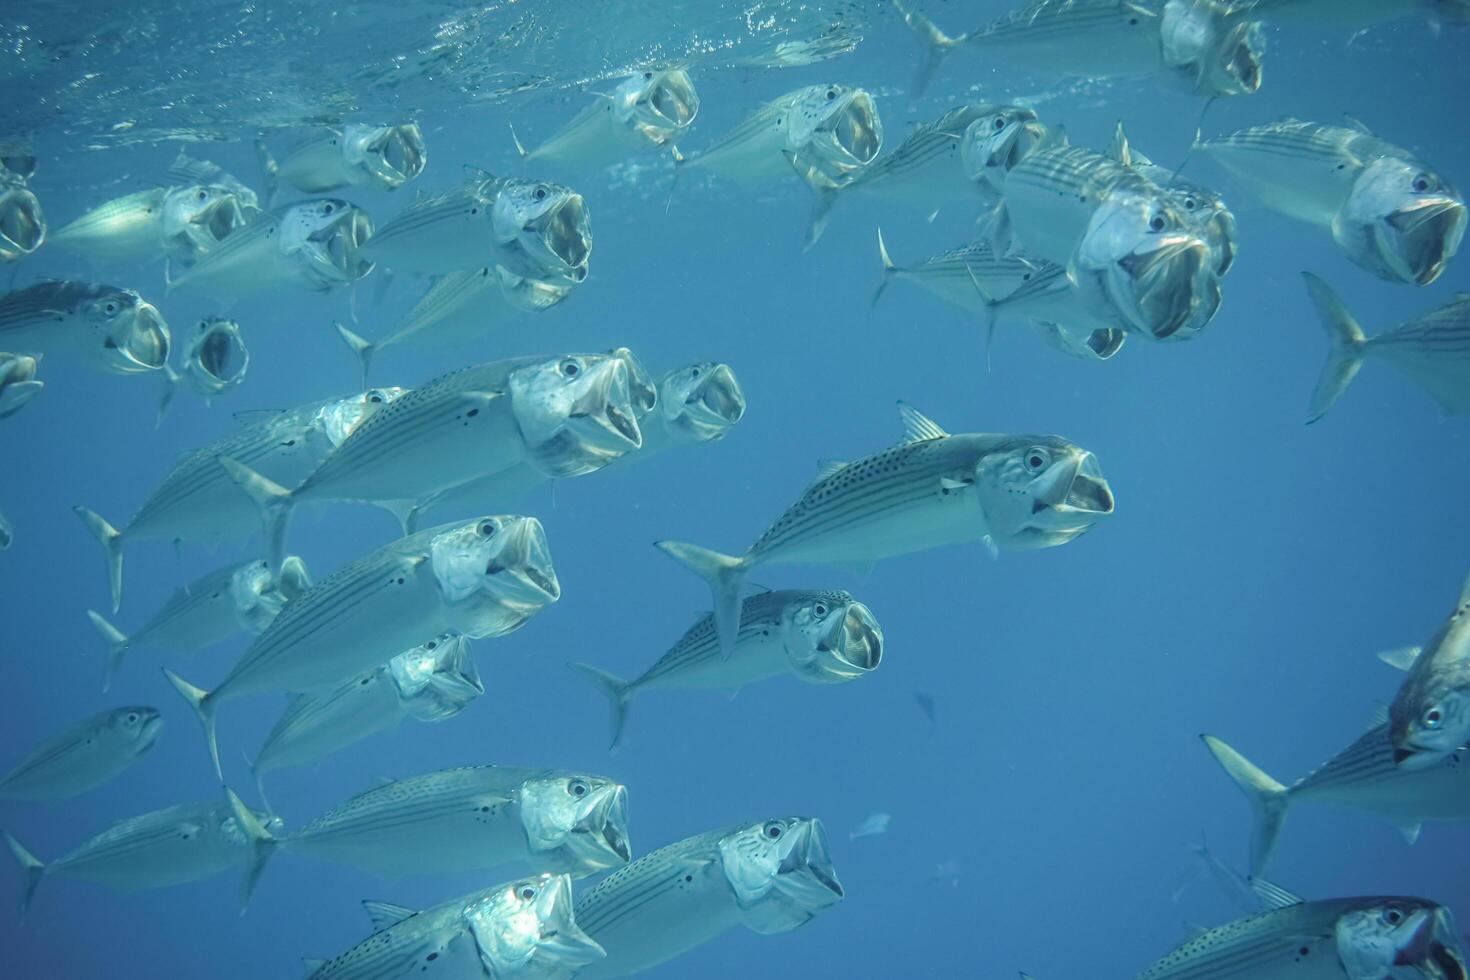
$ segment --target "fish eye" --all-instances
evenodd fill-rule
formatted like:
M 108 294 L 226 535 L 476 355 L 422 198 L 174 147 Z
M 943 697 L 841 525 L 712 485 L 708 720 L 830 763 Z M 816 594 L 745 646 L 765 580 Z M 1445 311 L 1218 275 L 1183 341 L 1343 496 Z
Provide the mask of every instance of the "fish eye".
M 495 522 L 489 519 L 486 519 L 479 522 L 476 529 L 477 534 L 484 538 L 491 538 L 496 532 L 497 528 Z
M 137 723 L 139 719 L 139 715 L 135 712 L 130 712 L 127 717 L 128 724 L 133 724 Z
M 570 795 L 577 798 L 583 798 L 590 790 L 587 784 L 583 781 L 579 779 L 572 779 L 567 786 L 567 790 Z
M 1000 130 L 1004 128 L 1006 124 L 1005 116 L 996 116 L 994 120 L 994 127 L 996 130 Z
M 690 373 L 691 378 L 697 379 L 701 374 L 701 369 L 698 367 L 692 367 Z
M 529 884 L 522 884 L 517 889 L 517 896 L 524 901 L 530 901 L 536 897 L 537 891 L 535 887 Z
M 1422 719 L 1423 727 L 1433 730 L 1438 730 L 1441 726 L 1443 722 L 1443 711 L 1437 704 L 1427 709 L 1424 713 Z
M 1194 197 L 1188 197 L 1183 200 L 1183 205 L 1187 210 L 1192 211 L 1198 207 L 1198 203 Z
M 763 832 L 765 837 L 771 840 L 778 840 L 782 837 L 783 829 L 779 823 L 771 822 L 764 825 Z
M 104 306 L 105 313 L 109 315 L 114 314 L 118 311 L 118 304 L 114 301 L 108 301 Z
M 653 79 L 653 73 L 650 71 L 645 71 L 643 74 L 643 78 L 645 81 Z
M 544 200 L 548 195 L 548 189 L 543 185 L 538 185 L 533 192 L 533 197 L 537 200 Z
M 334 205 L 330 203 L 326 203 L 322 209 L 324 214 L 329 214 L 333 213 Z
M 198 201 L 204 201 L 207 199 L 208 195 L 206 191 L 201 188 L 197 193 L 196 197 Z
M 560 364 L 559 368 L 564 377 L 570 378 L 574 378 L 579 375 L 581 368 L 575 360 L 567 359 Z
M 837 93 L 835 88 L 829 88 L 826 93 L 826 99 L 829 101 L 835 100 Z
M 431 651 L 437 648 L 438 645 L 436 640 L 432 640 L 424 645 L 425 649 Z
M 1388 907 L 1384 912 L 1382 917 L 1384 921 L 1390 925 L 1396 926 L 1402 922 L 1405 918 L 1403 913 L 1400 909 L 1393 907 Z
M 1429 190 L 1432 185 L 1432 180 L 1427 174 L 1419 174 L 1414 179 L 1412 183 L 1413 190 L 1419 193 L 1423 193 Z
M 819 602 L 813 606 L 813 612 L 818 618 L 825 617 L 829 611 L 828 607 L 825 603 Z
M 1160 232 L 1164 230 L 1166 222 L 1163 216 L 1156 214 L 1149 220 L 1149 228 L 1155 232 Z
M 1039 448 L 1033 448 L 1027 452 L 1025 460 L 1026 466 L 1032 473 L 1039 472 L 1045 468 L 1050 461 L 1050 457 L 1046 450 Z

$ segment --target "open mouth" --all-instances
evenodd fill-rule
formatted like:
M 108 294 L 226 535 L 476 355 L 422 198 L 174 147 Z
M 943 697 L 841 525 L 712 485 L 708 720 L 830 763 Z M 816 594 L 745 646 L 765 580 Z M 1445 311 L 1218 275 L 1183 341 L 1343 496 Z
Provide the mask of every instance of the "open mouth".
M 424 169 L 426 162 L 425 146 L 417 124 L 388 127 L 372 149 L 380 162 L 379 177 L 390 188 L 399 187 L 418 176 Z
M 540 239 L 548 254 L 568 268 L 584 267 L 590 256 L 591 241 L 586 208 L 582 197 L 577 194 L 570 194 L 541 220 Z
M 371 219 L 362 211 L 352 208 L 338 220 L 312 236 L 318 247 L 323 263 L 337 274 L 332 278 L 348 282 L 362 278 L 372 270 L 374 263 L 361 257 L 362 246 L 371 238 L 373 231 Z
M 849 606 L 843 619 L 838 628 L 838 639 L 833 652 L 839 659 L 859 673 L 870 672 L 878 667 L 882 659 L 884 640 L 881 628 L 867 607 L 860 602 L 853 602 Z
M 1134 313 L 1134 325 L 1157 339 L 1192 335 L 1212 319 L 1219 306 L 1220 292 L 1217 278 L 1212 274 L 1204 275 L 1210 256 L 1208 248 L 1198 240 L 1185 238 L 1142 253 L 1132 253 L 1117 264 L 1127 278 L 1119 306 Z M 1183 328 L 1192 325 L 1193 329 L 1182 333 Z
M 197 357 L 200 368 L 213 379 L 227 386 L 238 382 L 244 374 L 247 353 L 242 340 L 235 331 L 221 324 L 209 329 L 199 345 Z
M 1431 968 L 1430 976 L 1435 980 L 1467 980 L 1467 970 L 1466 965 L 1460 953 L 1440 942 L 1436 941 L 1432 943 L 1428 960 L 1423 964 Z
M 1092 331 L 1084 343 L 1099 360 L 1106 360 L 1115 355 L 1122 347 L 1126 339 L 1126 332 L 1120 329 L 1112 328 L 1100 328 Z
M 782 863 L 782 873 L 791 870 L 803 870 L 835 900 L 843 898 L 845 893 L 829 857 L 825 832 L 820 821 L 813 819 L 808 822 L 802 841 L 795 845 Z
M 880 148 L 882 139 L 875 108 L 870 98 L 863 92 L 853 97 L 832 123 L 831 135 L 838 149 L 855 165 L 864 166 L 875 158 Z
M 169 358 L 171 336 L 166 323 L 156 308 L 146 302 L 138 301 L 135 308 L 133 318 L 121 343 L 115 345 L 129 363 L 121 369 L 126 372 L 160 370 Z
M 217 244 L 228 236 L 237 228 L 247 223 L 245 216 L 237 200 L 232 195 L 221 199 L 209 207 L 194 219 L 195 223 L 204 229 L 209 239 L 209 244 Z
M 1425 748 L 1411 744 L 1396 746 L 1393 752 L 1393 760 L 1396 766 L 1409 771 L 1415 771 L 1428 768 L 1438 762 L 1440 757 L 1433 749 Z
M 1438 278 L 1447 262 L 1457 251 L 1466 227 L 1466 209 L 1461 202 L 1450 199 L 1438 199 L 1392 213 L 1386 220 L 1398 239 L 1392 246 L 1412 281 L 1419 285 L 1426 285 Z
M 44 237 L 45 225 L 38 199 L 27 189 L 17 188 L 0 195 L 0 254 L 7 258 L 15 258 L 29 254 L 39 247 Z
M 988 162 L 989 166 L 1002 168 L 1006 173 L 1029 157 L 1044 139 L 1046 132 L 1044 125 L 1033 117 L 1011 123 L 1001 144 Z
M 712 370 L 696 394 L 690 407 L 699 411 L 707 417 L 725 426 L 734 425 L 740 421 L 746 408 L 746 403 L 743 392 L 731 371 L 724 365 L 719 365 Z
M 699 99 L 686 73 L 682 71 L 664 73 L 645 100 L 650 107 L 671 129 L 680 130 L 691 124 L 698 112 Z
M 1222 62 L 1221 69 L 1229 80 L 1220 94 L 1250 94 L 1258 91 L 1262 83 L 1262 56 L 1263 46 L 1258 26 L 1253 23 L 1240 24 L 1233 30 L 1227 43 L 1227 55 Z

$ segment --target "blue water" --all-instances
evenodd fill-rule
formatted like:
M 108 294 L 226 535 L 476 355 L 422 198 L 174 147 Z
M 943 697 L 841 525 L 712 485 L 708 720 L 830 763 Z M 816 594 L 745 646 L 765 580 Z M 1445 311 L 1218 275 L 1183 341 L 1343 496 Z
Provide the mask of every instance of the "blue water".
M 1305 773 L 1360 735 L 1401 679 L 1373 654 L 1430 638 L 1466 573 L 1470 432 L 1383 365 L 1371 363 L 1322 423 L 1301 424 L 1326 346 L 1297 274 L 1308 268 L 1332 283 L 1371 333 L 1439 304 L 1469 283 L 1462 261 L 1427 289 L 1382 283 L 1347 262 L 1325 236 L 1254 204 L 1202 158 L 1189 172 L 1224 189 L 1239 222 L 1241 253 L 1218 318 L 1197 340 L 1165 346 L 1133 338 L 1111 363 L 1081 363 L 1044 346 L 1019 323 L 1000 326 L 988 372 L 980 325 L 902 282 L 870 313 L 878 223 L 900 262 L 964 242 L 973 216 L 958 208 L 931 221 L 900 206 L 850 201 L 812 252 L 801 252 L 808 193 L 794 178 L 752 193 L 716 179 L 683 178 L 666 213 L 670 163 L 652 156 L 633 169 L 557 174 L 588 197 L 595 238 L 591 278 L 558 309 L 508 322 L 468 348 L 385 354 L 373 382 L 413 385 L 460 364 L 520 354 L 631 348 L 655 374 L 703 357 L 732 365 L 750 402 L 728 438 L 540 490 L 519 505 L 545 522 L 564 596 L 517 634 L 475 644 L 487 694 L 451 722 L 404 725 L 313 766 L 273 774 L 270 798 L 293 825 L 387 777 L 480 763 L 568 767 L 608 775 L 629 786 L 635 854 L 728 823 L 796 812 L 823 818 L 847 899 L 804 928 L 774 937 L 736 930 L 648 974 L 663 977 L 833 976 L 1128 977 L 1183 940 L 1185 920 L 1215 925 L 1245 911 L 1192 870 L 1198 841 L 1244 870 L 1248 807 L 1196 738 L 1217 733 L 1283 782 Z M 182 452 L 228 433 L 234 411 L 291 406 L 353 390 L 357 370 L 330 325 L 350 315 L 348 295 L 279 290 L 234 304 L 253 357 L 246 384 L 208 406 L 184 393 L 155 432 L 156 379 L 105 377 L 55 357 L 43 363 L 44 394 L 0 429 L 0 504 L 17 538 L 0 560 L 0 769 L 69 721 L 117 704 L 154 704 L 168 720 L 157 748 L 112 784 L 53 807 L 5 804 L 0 823 L 42 858 L 54 857 L 121 817 L 219 793 L 192 716 L 157 671 L 165 663 L 199 684 L 222 678 L 245 639 L 186 658 L 135 651 L 109 695 L 100 694 L 102 647 L 83 613 L 108 603 L 99 549 L 68 510 L 84 503 L 120 525 Z M 896 399 L 913 403 L 952 431 L 1060 433 L 1096 453 L 1117 497 L 1117 513 L 1067 547 L 992 559 L 974 545 L 886 560 L 865 574 L 835 568 L 762 568 L 763 585 L 846 587 L 873 609 L 888 637 L 883 665 L 871 677 L 831 688 L 774 680 L 738 693 L 647 693 L 634 705 L 625 746 L 608 754 L 605 701 L 563 665 L 578 659 L 633 677 L 669 647 L 709 601 L 705 586 L 650 546 L 665 536 L 737 552 L 806 486 L 820 459 L 865 456 L 898 438 Z M 9 977 L 296 977 L 301 957 L 332 956 L 368 934 L 361 898 L 421 907 L 494 882 L 477 873 L 391 881 L 285 854 L 267 870 L 246 918 L 236 912 L 237 875 L 136 895 L 62 879 L 44 882 L 23 927 L 0 915 L 0 974 Z M 1184 157 L 1203 103 L 1147 80 L 1064 87 L 957 54 L 918 104 L 907 99 L 914 44 L 886 6 L 852 5 L 866 27 L 854 53 L 801 68 L 694 70 L 703 106 L 685 150 L 698 150 L 765 99 L 832 79 L 875 92 L 892 147 L 908 126 L 963 100 L 1030 98 L 1077 143 L 1104 148 L 1121 118 L 1135 145 L 1166 165 Z M 1292 116 L 1331 122 L 1349 112 L 1464 185 L 1470 178 L 1466 34 L 1408 20 L 1368 32 L 1271 28 L 1263 92 L 1214 104 L 1206 134 Z M 1465 827 L 1429 824 L 1416 846 L 1366 813 L 1306 805 L 1290 815 L 1271 878 L 1305 896 L 1423 894 L 1470 916 Z M 409 95 L 430 150 L 428 172 L 398 193 L 342 192 L 383 222 L 420 190 L 450 187 L 466 164 L 520 173 L 507 127 L 544 138 L 625 64 L 586 50 L 576 66 L 539 61 L 540 90 L 495 98 L 420 79 Z M 33 182 L 54 227 L 165 170 L 180 142 L 110 133 L 73 96 L 8 107 L 7 123 L 29 128 L 40 162 Z M 259 546 L 207 550 L 142 541 L 127 548 L 123 629 L 137 626 L 180 584 Z M 397 534 L 385 513 L 346 505 L 303 512 L 290 537 L 318 577 Z M 96 265 L 45 247 L 18 265 L 16 286 L 49 276 L 130 285 L 159 305 L 178 335 L 219 305 L 191 292 L 163 300 L 161 269 Z M 227 781 L 248 790 L 245 763 L 275 719 L 279 697 L 230 701 L 219 716 Z M 222 103 L 212 127 L 236 138 L 188 148 L 253 181 L 251 108 Z M 417 284 L 398 281 L 379 307 L 371 277 L 355 290 L 360 332 L 383 333 L 417 298 Z M 98 42 L 71 55 L 105 74 L 110 57 L 167 65 L 170 19 L 163 17 L 151 56 Z M 955 31 L 1007 7 L 992 1 L 930 6 Z M 388 53 L 407 44 L 388 18 L 355 29 Z M 241 39 L 267 52 L 276 29 L 263 2 Z M 157 121 L 169 74 L 154 73 L 136 118 Z M 876 810 L 894 815 L 887 834 L 850 841 L 847 832 Z M 209 61 L 196 50 L 178 84 L 197 88 Z M 16 66 L 37 93 L 57 67 Z M 540 17 L 572 16 L 572 4 L 539 3 Z M 934 726 L 916 704 L 916 689 L 935 698 Z M 392 90 L 373 87 L 364 104 L 395 104 Z M 305 115 L 283 89 L 263 101 Z M 371 46 L 346 54 L 366 66 L 383 60 Z M 303 63 L 302 100 L 321 88 Z M 525 14 L 487 5 L 484 19 Z

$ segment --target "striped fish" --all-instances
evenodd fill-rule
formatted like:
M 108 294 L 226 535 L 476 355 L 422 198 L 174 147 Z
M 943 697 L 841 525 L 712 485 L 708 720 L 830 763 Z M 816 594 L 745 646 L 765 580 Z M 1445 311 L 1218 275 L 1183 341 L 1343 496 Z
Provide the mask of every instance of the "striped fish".
M 517 149 L 523 159 L 590 168 L 609 165 L 633 153 L 673 144 L 685 134 L 697 115 L 700 104 L 699 96 L 687 72 L 681 69 L 644 70 L 624 80 L 609 94 L 598 94 L 592 102 L 552 136 L 529 152 L 515 139 Z
M 33 253 L 45 240 L 47 233 L 47 222 L 39 200 L 28 187 L 25 176 L 11 171 L 0 161 L 0 261 L 14 261 Z
M 1267 910 L 1202 932 L 1140 973 L 1136 980 L 1254 980 L 1287 976 L 1304 980 L 1364 980 L 1391 977 L 1421 977 L 1425 980 L 1466 980 L 1465 959 L 1451 912 L 1435 903 L 1414 897 L 1370 897 L 1304 901 L 1266 882 L 1255 883 Z
M 78 357 L 98 371 L 120 374 L 133 374 L 159 370 L 167 363 L 171 342 L 168 326 L 159 311 L 134 291 L 101 284 L 48 280 L 0 295 L 0 350 L 35 355 L 53 354 Z
M 1155 164 L 1130 145 L 1121 121 L 1116 128 L 1112 154 L 1115 160 L 1133 169 L 1166 192 L 1179 208 L 1189 228 L 1209 246 L 1214 257 L 1216 273 L 1221 277 L 1225 276 L 1233 265 L 1237 249 L 1235 241 L 1236 227 L 1234 216 L 1219 193 L 1208 187 L 1180 178 L 1177 173 Z
M 88 609 L 88 616 L 108 648 L 103 691 L 107 691 L 126 653 L 138 646 L 188 653 L 219 643 L 242 632 L 261 633 L 289 599 L 304 592 L 310 585 L 304 561 L 294 556 L 288 559 L 279 578 L 262 559 L 235 564 L 211 571 L 176 590 L 167 602 L 129 637 L 96 612 Z
M 17 412 L 44 389 L 44 382 L 36 379 L 41 357 L 0 352 L 0 418 L 5 418 Z
M 1432 168 L 1403 149 L 1378 138 L 1362 127 L 1331 126 L 1288 119 L 1203 141 L 1198 145 L 1269 208 L 1329 231 L 1340 249 L 1356 264 L 1387 280 L 1425 285 L 1436 280 L 1457 250 L 1466 229 L 1467 213 L 1460 193 Z
M 349 866 L 384 876 L 442 874 L 514 864 L 580 877 L 625 865 L 630 858 L 626 788 L 603 777 L 566 771 L 483 766 L 436 771 L 382 784 L 326 812 L 290 834 L 276 836 L 263 827 L 248 830 L 255 853 L 247 879 L 247 894 L 266 862 L 279 850 Z
M 160 423 L 181 384 L 201 396 L 208 405 L 214 397 L 229 391 L 243 382 L 249 366 L 249 353 L 237 322 L 221 317 L 209 316 L 201 319 L 187 339 L 182 356 L 182 371 L 177 371 L 166 365 L 164 372 L 165 381 L 161 395 L 158 416 Z
M 85 506 L 72 508 L 104 549 L 114 613 L 121 605 L 123 547 L 126 541 L 141 539 L 188 540 L 208 543 L 246 537 L 260 526 L 259 511 L 218 462 L 224 456 L 248 466 L 280 485 L 295 486 L 307 477 L 371 412 L 401 396 L 404 388 L 380 388 L 347 397 L 323 401 L 280 412 L 268 412 L 230 435 L 182 456 L 120 531 Z
M 375 933 L 330 961 L 308 961 L 309 980 L 385 980 L 409 976 L 445 980 L 469 977 L 565 980 L 602 955 L 601 948 L 583 933 L 573 918 L 570 878 L 545 873 L 460 897 L 422 911 L 376 902 L 363 903 L 373 920 Z
M 348 564 L 291 601 L 242 654 L 232 670 L 212 691 L 200 690 L 166 669 L 165 674 L 199 717 L 216 771 L 220 771 L 214 721 L 219 702 L 242 695 L 277 691 L 306 692 L 329 688 L 389 660 L 429 638 L 450 630 L 475 638 L 500 636 L 514 631 L 561 594 L 541 524 L 532 517 L 501 516 L 436 527 L 392 542 Z
M 162 729 L 162 718 L 156 708 L 129 706 L 107 711 L 84 719 L 42 742 L 18 764 L 0 779 L 0 798 L 39 803 L 53 803 L 88 791 L 118 776 L 151 749 Z
M 259 215 L 259 209 L 230 188 L 205 183 L 150 188 L 107 201 L 53 232 L 51 242 L 69 251 L 97 260 L 124 262 L 145 262 L 169 256 L 191 263 Z
M 993 112 L 972 123 L 967 129 L 960 147 L 961 165 L 972 188 L 990 208 L 999 203 L 1004 187 L 1005 178 L 1013 168 L 1032 153 L 1067 143 L 1065 134 L 1060 128 L 1052 129 L 1043 124 L 1033 110 L 1017 106 L 1004 105 L 995 107 Z
M 1093 455 L 1058 436 L 973 434 L 951 435 L 912 407 L 899 403 L 906 436 L 898 445 L 853 462 L 828 464 L 798 500 L 739 557 L 676 541 L 660 541 L 656 546 L 709 583 L 722 656 L 729 659 L 736 645 L 744 581 L 751 569 L 768 564 L 864 563 L 954 543 L 983 541 L 992 549 L 1033 549 L 1061 545 L 1077 537 L 1114 510 L 1113 495 Z
M 8 833 L 2 835 L 25 875 L 20 906 L 23 916 L 40 882 L 47 877 L 65 877 L 97 883 L 121 890 L 152 889 L 201 880 L 246 863 L 250 850 L 228 803 L 221 801 L 179 805 L 122 820 L 55 860 L 42 863 Z M 280 820 L 259 813 L 255 819 L 279 828 Z
M 1328 359 L 1312 396 L 1308 422 L 1321 419 L 1356 376 L 1366 358 L 1378 358 L 1420 386 L 1448 416 L 1470 414 L 1470 293 L 1458 293 L 1450 302 L 1370 338 L 1366 334 L 1329 285 L 1311 273 L 1303 273 L 1308 290 L 1330 344 Z
M 277 160 L 264 141 L 257 141 L 256 146 L 265 179 L 268 200 L 274 197 L 278 184 L 283 182 L 302 192 L 316 194 L 351 186 L 382 190 L 395 190 L 422 174 L 427 162 L 425 144 L 419 126 L 411 123 L 388 126 L 355 124 L 317 129 L 296 136 Z
M 793 931 L 843 899 L 844 892 L 828 856 L 826 835 L 819 819 L 784 817 L 695 836 L 658 849 L 611 874 L 581 896 L 576 905 L 577 922 L 607 953 L 578 974 L 579 980 L 625 976 L 667 961 L 741 924 L 762 935 Z
M 611 701 L 611 748 L 620 742 L 631 700 L 644 689 L 738 689 L 745 684 L 787 673 L 809 683 L 826 684 L 846 682 L 866 675 L 880 666 L 884 633 L 868 608 L 844 591 L 788 590 L 756 594 L 744 599 L 734 652 L 729 659 L 721 659 L 712 615 L 704 614 L 664 656 L 631 682 L 584 663 L 571 664 Z

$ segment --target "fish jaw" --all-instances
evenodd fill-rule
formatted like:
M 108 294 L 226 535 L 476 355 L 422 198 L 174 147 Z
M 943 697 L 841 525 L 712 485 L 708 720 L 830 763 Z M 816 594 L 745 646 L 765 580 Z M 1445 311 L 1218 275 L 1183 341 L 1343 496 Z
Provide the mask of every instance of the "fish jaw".
M 768 877 L 757 890 L 745 891 L 736 885 L 735 896 L 743 924 L 759 934 L 775 934 L 792 931 L 843 899 L 845 893 L 830 859 L 825 831 L 819 819 L 811 818 L 792 818 L 785 821 L 772 821 L 764 827 L 785 824 L 782 838 L 774 844 L 773 866 L 764 869 Z
M 745 396 L 733 372 L 727 365 L 706 362 L 673 372 L 660 382 L 661 393 L 659 401 L 666 425 L 680 431 L 694 442 L 710 442 L 720 438 L 743 417 L 746 406 Z
M 298 255 L 301 263 L 300 272 L 313 288 L 324 289 L 353 282 L 366 276 L 374 267 L 373 261 L 361 257 L 361 248 L 372 237 L 373 225 L 367 214 L 360 209 L 345 202 L 336 202 L 341 205 L 337 217 L 325 226 L 313 230 L 307 235 Z
M 607 784 L 592 791 L 596 797 L 568 836 L 565 847 L 574 861 L 579 874 L 587 874 L 624 866 L 631 861 L 631 846 L 628 832 L 626 787 L 615 784 Z
M 1178 76 L 1189 90 L 1215 97 L 1248 94 L 1258 91 L 1262 82 L 1262 62 L 1265 45 L 1260 23 L 1241 19 L 1240 14 L 1216 0 L 1168 0 L 1164 7 L 1160 25 L 1163 60 L 1166 66 Z
M 1102 291 L 1131 327 L 1157 340 L 1171 339 L 1180 340 L 1194 336 L 1213 319 L 1222 298 L 1209 247 L 1197 238 L 1180 234 L 1142 241 L 1137 248 L 1101 269 L 1083 269 L 1099 280 Z
M 237 325 L 232 321 L 211 316 L 202 321 L 185 354 L 186 368 L 197 387 L 207 394 L 220 394 L 238 385 L 245 377 L 249 363 L 249 354 Z
M 39 200 L 21 181 L 0 181 L 0 259 L 11 261 L 33 253 L 44 241 L 47 225 Z
M 629 110 L 628 125 L 651 146 L 661 146 L 677 138 L 685 132 L 697 116 L 700 105 L 700 98 L 687 72 L 681 69 L 649 73 Z
M 497 553 L 487 561 L 485 569 L 493 595 L 502 602 L 532 612 L 557 601 L 561 594 L 544 528 L 535 517 L 505 518 L 504 541 Z
M 157 308 L 137 297 L 130 315 L 118 316 L 103 343 L 105 366 L 111 372 L 121 374 L 144 373 L 161 369 L 168 361 L 171 342 L 171 336 L 167 325 Z
M 1466 229 L 1466 210 L 1463 203 L 1454 198 L 1445 197 L 1436 199 L 1416 201 L 1414 206 L 1397 211 L 1372 227 L 1374 250 L 1380 262 L 1379 268 L 1387 270 L 1394 279 L 1423 286 L 1433 282 L 1439 277 L 1448 261 L 1457 251 Z
M 427 160 L 425 142 L 417 123 L 407 123 L 402 125 L 378 127 L 349 125 L 344 132 L 344 154 L 349 164 L 359 170 L 372 184 L 387 190 L 397 189 L 420 175 L 424 170 Z
M 436 536 L 430 544 L 430 560 L 439 592 L 454 629 L 472 638 L 503 635 L 514 630 L 542 608 L 560 599 L 560 589 L 542 526 L 534 517 L 509 516 L 485 517 L 447 529 Z
M 508 885 L 476 900 L 464 913 L 487 976 L 508 977 L 521 975 L 553 977 L 566 976 L 606 955 L 604 950 L 575 924 L 569 876 L 543 874 Z
M 533 204 L 525 202 L 525 195 L 502 188 L 493 207 L 492 222 L 502 261 L 512 272 L 538 280 L 573 283 L 585 280 L 585 269 L 589 261 L 592 242 L 589 213 L 583 196 L 569 189 L 548 184 L 538 184 L 530 193 Z
M 580 475 L 594 471 L 642 447 L 642 435 L 631 391 L 628 362 L 615 355 L 569 356 L 515 372 L 510 381 L 512 408 L 530 462 L 543 474 L 556 477 Z
M 881 663 L 884 646 L 884 636 L 881 626 L 866 605 L 854 600 L 847 604 L 842 616 L 837 617 L 830 632 L 817 646 L 813 660 L 801 668 L 802 680 L 824 683 L 841 683 L 857 679 L 874 671 Z
M 969 124 L 960 146 L 961 160 L 967 179 L 978 185 L 985 185 L 994 192 L 1000 192 L 1008 173 L 1045 143 L 1049 131 L 1032 110 L 1013 107 Z
M 842 94 L 840 108 L 828 114 L 813 132 L 809 144 L 819 162 L 817 168 L 824 177 L 839 184 L 873 161 L 881 150 L 883 135 L 882 123 L 872 96 L 863 89 L 853 89 Z M 798 155 L 809 156 L 798 150 Z

